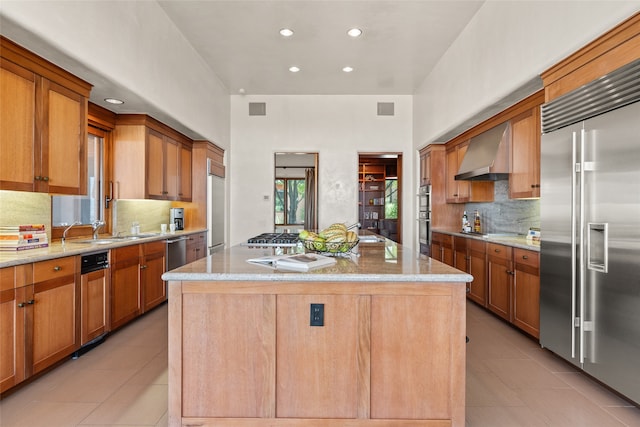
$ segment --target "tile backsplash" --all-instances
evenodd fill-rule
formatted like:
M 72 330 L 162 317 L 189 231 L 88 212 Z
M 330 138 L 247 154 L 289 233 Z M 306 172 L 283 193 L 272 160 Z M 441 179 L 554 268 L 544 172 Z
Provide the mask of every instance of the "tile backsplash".
M 140 233 L 160 232 L 160 224 L 168 224 L 170 217 L 169 211 L 172 206 L 172 201 L 148 200 L 117 200 L 113 205 L 113 233 L 129 234 L 132 223 L 137 222 L 140 226 Z
M 540 227 L 540 208 L 539 199 L 524 200 L 516 199 L 509 199 L 508 190 L 508 181 L 495 181 L 495 186 L 494 201 L 489 203 L 466 203 L 465 207 L 470 221 L 473 223 L 473 215 L 476 209 L 480 212 L 482 231 L 484 233 L 499 233 L 503 232 L 523 234 L 527 234 L 530 227 Z
M 42 224 L 45 225 L 48 238 L 51 239 L 51 196 L 46 193 L 27 192 L 2 190 L 0 193 L 0 225 Z

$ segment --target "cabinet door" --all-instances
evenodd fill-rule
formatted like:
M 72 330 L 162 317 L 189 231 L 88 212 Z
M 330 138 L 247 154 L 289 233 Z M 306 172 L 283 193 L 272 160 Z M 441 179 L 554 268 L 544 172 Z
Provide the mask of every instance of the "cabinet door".
M 487 266 L 485 244 L 484 242 L 469 239 L 469 273 L 474 277 L 473 281 L 469 283 L 469 289 L 468 298 L 481 305 L 486 307 L 487 301 L 486 295 L 487 291 Z
M 125 324 L 136 317 L 141 314 L 140 291 L 140 285 L 139 278 L 140 268 L 139 249 L 137 244 L 129 247 L 119 248 L 112 251 L 115 259 L 111 268 L 111 330 L 115 329 Z
M 488 286 L 489 290 L 488 297 L 488 308 L 495 313 L 507 320 L 511 322 L 511 291 L 512 273 L 511 248 L 500 245 L 488 244 L 488 261 L 487 265 L 488 273 Z
M 191 201 L 192 197 L 192 152 L 191 148 L 183 144 L 182 143 L 180 150 L 179 190 L 178 195 L 178 200 Z
M 164 175 L 165 185 L 164 198 L 171 200 L 177 200 L 179 191 L 178 187 L 179 183 L 179 157 L 180 153 L 179 144 L 174 140 L 165 136 L 164 138 L 165 142 L 165 164 Z
M 454 259 L 453 266 L 458 269 L 465 272 L 469 272 L 469 262 L 467 244 L 467 239 L 463 237 L 454 236 Z
M 35 122 L 36 88 L 36 74 L 1 58 L 0 63 L 0 127 L 0 189 L 8 190 L 34 191 L 35 166 Z
M 288 418 L 358 418 L 358 379 L 362 373 L 358 369 L 358 345 L 360 341 L 359 327 L 368 328 L 367 317 L 364 325 L 359 323 L 359 304 L 361 297 L 354 295 L 278 295 L 276 309 L 276 416 Z M 310 304 L 324 304 L 324 326 L 310 326 Z M 362 312 L 368 312 L 370 308 L 369 297 L 362 297 Z M 370 336 L 367 330 L 362 338 Z M 310 381 L 299 381 L 305 377 Z
M 143 305 L 143 312 L 145 312 L 166 300 L 166 289 L 165 282 L 160 278 L 165 270 L 165 259 L 164 242 L 153 243 L 145 244 L 143 248 L 144 254 L 143 261 L 140 267 L 141 271 L 140 275 Z M 156 250 L 160 247 L 160 251 Z
M 87 103 L 86 98 L 67 89 L 57 84 L 43 79 L 45 123 L 42 135 L 41 157 L 42 161 L 38 191 L 62 194 L 86 194 L 87 164 L 86 113 Z
M 539 253 L 520 249 L 514 249 L 514 255 L 515 273 L 513 287 L 513 321 L 514 325 L 537 338 L 539 337 L 539 320 L 540 313 L 539 309 L 540 287 L 539 260 Z
M 509 192 L 510 198 L 532 198 L 540 196 L 540 124 L 539 109 L 535 108 L 513 119 L 511 125 L 512 130 L 511 153 L 511 171 L 509 181 Z
M 33 318 L 30 332 L 32 336 L 32 373 L 36 374 L 72 353 L 80 347 L 79 324 L 79 284 L 76 280 L 75 257 L 69 257 L 36 263 L 33 265 L 34 290 Z
M 164 170 L 165 159 L 163 135 L 153 130 L 148 130 L 147 141 L 147 178 L 146 176 L 147 193 L 150 198 L 163 199 L 165 198 Z
M 458 163 L 457 150 L 455 147 L 451 149 L 448 149 L 446 153 L 446 180 L 445 184 L 446 194 L 446 199 L 447 203 L 456 203 L 459 197 L 458 188 L 458 181 L 454 180 L 458 170 Z
M 31 282 L 31 277 L 26 274 L 31 272 L 31 264 L 0 269 L 0 332 L 0 381 L 0 394 L 24 380 L 26 375 L 25 368 L 25 359 L 26 337 L 25 332 L 26 320 L 32 311 L 33 287 L 25 284 Z
M 107 332 L 109 325 L 108 318 L 109 296 L 110 290 L 109 288 L 110 276 L 108 268 L 82 275 L 81 280 L 81 344 L 83 345 L 100 336 Z
M 431 152 L 421 153 L 420 160 L 420 184 L 422 186 L 431 184 Z
M 442 262 L 450 266 L 454 266 L 453 238 L 454 236 L 446 235 L 442 242 Z

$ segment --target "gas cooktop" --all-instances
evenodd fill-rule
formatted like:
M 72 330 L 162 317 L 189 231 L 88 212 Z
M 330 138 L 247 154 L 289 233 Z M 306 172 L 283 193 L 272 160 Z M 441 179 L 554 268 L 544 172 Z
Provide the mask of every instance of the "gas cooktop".
M 295 247 L 299 241 L 298 234 L 294 233 L 264 233 L 257 236 L 248 239 L 246 244 L 249 246 L 262 247 Z

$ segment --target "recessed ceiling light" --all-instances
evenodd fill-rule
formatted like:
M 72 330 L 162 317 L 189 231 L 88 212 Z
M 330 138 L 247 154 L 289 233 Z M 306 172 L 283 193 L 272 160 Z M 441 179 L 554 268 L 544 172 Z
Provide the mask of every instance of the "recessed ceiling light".
M 354 69 L 353 67 L 347 66 L 342 69 L 342 70 L 347 73 L 349 73 L 353 71 Z
M 112 104 L 117 105 L 124 104 L 124 101 L 120 100 L 121 99 L 111 98 L 105 98 L 104 101 Z
M 290 72 L 296 73 L 300 71 L 300 68 L 296 66 L 291 66 L 289 69 Z
M 284 28 L 279 31 L 282 36 L 285 37 L 289 37 L 293 35 L 294 34 L 293 30 L 292 30 L 288 28 Z
M 360 36 L 362 34 L 362 30 L 357 28 L 352 28 L 347 31 L 347 34 L 351 37 L 355 38 Z

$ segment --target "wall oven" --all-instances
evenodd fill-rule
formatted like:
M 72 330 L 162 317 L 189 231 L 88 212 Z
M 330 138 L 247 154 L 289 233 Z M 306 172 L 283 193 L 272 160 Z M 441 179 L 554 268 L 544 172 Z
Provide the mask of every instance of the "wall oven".
M 421 186 L 418 193 L 418 237 L 420 253 L 427 255 L 430 255 L 431 227 L 431 185 Z

